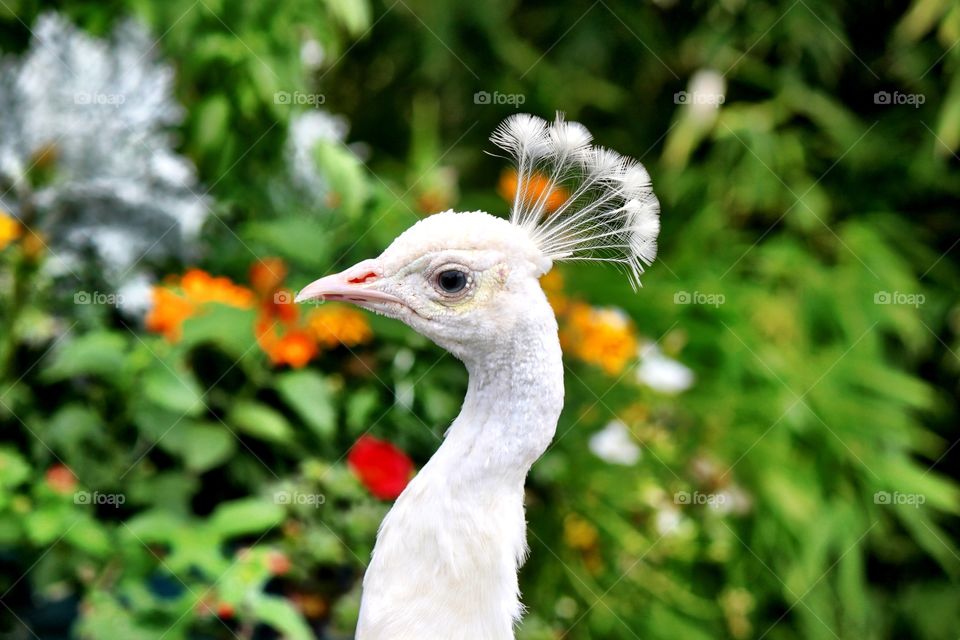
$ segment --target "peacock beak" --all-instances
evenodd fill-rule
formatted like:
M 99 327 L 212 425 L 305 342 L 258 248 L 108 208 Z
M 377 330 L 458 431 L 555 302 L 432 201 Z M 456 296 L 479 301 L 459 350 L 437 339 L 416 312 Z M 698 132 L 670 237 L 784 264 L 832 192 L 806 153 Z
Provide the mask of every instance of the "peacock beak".
M 303 288 L 295 298 L 295 302 L 337 300 L 355 303 L 380 302 L 402 303 L 402 300 L 379 289 L 378 285 L 381 281 L 382 270 L 375 258 L 361 262 L 342 272 L 326 276 L 315 281 Z

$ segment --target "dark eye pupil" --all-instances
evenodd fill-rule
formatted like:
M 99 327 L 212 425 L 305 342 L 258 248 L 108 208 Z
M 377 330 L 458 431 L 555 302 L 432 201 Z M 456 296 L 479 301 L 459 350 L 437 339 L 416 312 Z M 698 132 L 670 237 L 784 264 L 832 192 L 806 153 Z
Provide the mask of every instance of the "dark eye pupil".
M 461 291 L 467 285 L 467 278 L 464 272 L 457 270 L 447 270 L 440 273 L 438 279 L 439 286 L 446 292 L 451 293 L 455 293 Z

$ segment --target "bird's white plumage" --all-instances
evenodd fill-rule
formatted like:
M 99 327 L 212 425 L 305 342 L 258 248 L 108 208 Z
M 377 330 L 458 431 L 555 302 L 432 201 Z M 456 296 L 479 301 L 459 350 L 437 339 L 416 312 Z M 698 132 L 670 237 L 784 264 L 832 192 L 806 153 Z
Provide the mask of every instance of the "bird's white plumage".
M 611 262 L 624 267 L 633 286 L 638 287 L 644 266 L 652 263 L 656 256 L 659 227 L 659 203 L 653 191 L 648 172 L 640 163 L 608 149 L 591 145 L 592 136 L 581 124 L 564 121 L 560 114 L 552 124 L 529 114 L 517 114 L 504 121 L 491 136 L 492 142 L 511 155 L 516 165 L 517 187 L 511 212 L 511 221 L 527 231 L 545 256 L 553 260 L 583 260 Z
M 373 556 L 365 576 L 358 640 L 509 640 L 522 611 L 516 574 L 527 552 L 523 502 L 525 474 L 552 440 L 563 401 L 563 370 L 555 316 L 536 279 L 549 267 L 521 229 L 488 214 L 444 212 L 424 220 L 396 240 L 380 259 L 387 269 L 402 272 L 412 255 L 443 245 L 439 263 L 470 256 L 471 266 L 481 274 L 477 301 L 469 310 L 431 315 L 429 304 L 413 302 L 419 313 L 406 321 L 461 358 L 469 371 L 469 385 L 463 408 L 445 435 L 441 447 L 403 492 L 382 524 Z M 412 301 L 425 293 L 412 290 L 404 280 L 389 290 Z M 493 297 L 483 297 L 484 290 L 495 290 Z
M 527 554 L 523 499 L 526 474 L 552 441 L 563 402 L 563 368 L 555 316 L 538 282 L 556 260 L 604 260 L 624 266 L 635 286 L 644 265 L 655 259 L 659 208 L 644 167 L 607 149 L 592 146 L 590 133 L 581 125 L 559 119 L 550 124 L 534 116 L 517 115 L 502 123 L 491 139 L 515 159 L 518 186 L 509 221 L 483 212 L 443 212 L 422 220 L 402 234 L 378 257 L 314 282 L 300 293 L 299 300 L 333 295 L 404 322 L 465 362 L 470 381 L 462 410 L 445 435 L 442 445 L 399 497 L 382 524 L 365 578 L 356 640 L 510 640 L 522 612 L 517 573 Z M 443 291 L 438 274 L 451 269 L 462 271 L 468 284 L 459 292 Z M 555 191 L 565 195 L 559 203 Z

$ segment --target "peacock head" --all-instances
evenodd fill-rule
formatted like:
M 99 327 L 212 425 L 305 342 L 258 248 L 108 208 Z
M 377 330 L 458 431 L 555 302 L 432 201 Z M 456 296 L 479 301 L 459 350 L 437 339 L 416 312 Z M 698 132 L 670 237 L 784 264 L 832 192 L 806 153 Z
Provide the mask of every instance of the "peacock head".
M 639 286 L 639 276 L 655 257 L 659 206 L 645 169 L 638 163 L 606 149 L 592 146 L 590 133 L 580 124 L 565 122 L 559 115 L 554 123 L 521 113 L 504 121 L 490 139 L 513 157 L 518 175 L 510 220 L 481 212 L 444 212 L 425 218 L 399 236 L 379 257 L 361 262 L 337 274 L 326 276 L 303 288 L 296 300 L 342 300 L 400 320 L 461 358 L 515 335 L 513 325 L 551 313 L 538 281 L 558 260 L 608 261 L 623 267 L 634 287 Z

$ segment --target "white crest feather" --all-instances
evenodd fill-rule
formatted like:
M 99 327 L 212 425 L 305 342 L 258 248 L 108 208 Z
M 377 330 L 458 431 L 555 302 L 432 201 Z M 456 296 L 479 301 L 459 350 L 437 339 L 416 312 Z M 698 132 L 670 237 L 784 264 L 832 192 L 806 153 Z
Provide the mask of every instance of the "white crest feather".
M 651 264 L 656 257 L 659 228 L 659 203 L 653 192 L 649 174 L 640 163 L 608 149 L 591 145 L 592 135 L 580 123 L 564 121 L 560 113 L 552 125 L 540 118 L 526 114 L 517 114 L 505 120 L 491 135 L 492 142 L 510 154 L 516 164 L 517 180 L 510 220 L 526 230 L 545 256 L 553 260 L 583 260 L 612 262 L 625 268 L 632 286 L 637 287 L 645 265 Z

